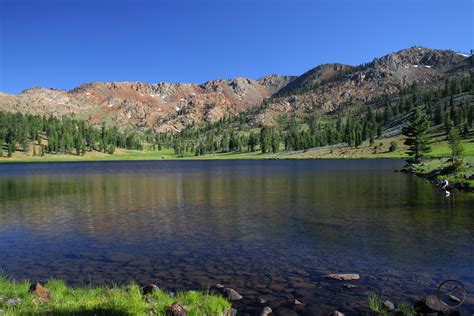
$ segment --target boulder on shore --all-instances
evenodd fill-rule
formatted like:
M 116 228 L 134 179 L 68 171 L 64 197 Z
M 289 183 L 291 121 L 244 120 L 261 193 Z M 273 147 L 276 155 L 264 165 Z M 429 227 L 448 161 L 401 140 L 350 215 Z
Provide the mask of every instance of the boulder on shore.
M 142 288 L 142 294 L 145 295 L 152 294 L 152 293 L 160 290 L 158 286 L 154 284 L 148 284 Z
M 177 302 L 174 303 L 166 309 L 166 314 L 172 316 L 186 316 L 187 314 L 186 310 Z
M 35 283 L 30 286 L 29 292 L 32 294 L 38 296 L 32 300 L 35 303 L 44 303 L 49 301 L 51 297 L 51 295 L 50 291 L 46 289 L 39 283 Z
M 429 295 L 422 299 L 415 302 L 415 309 L 421 313 L 426 313 L 441 312 L 445 313 L 449 311 L 449 307 L 440 302 L 437 296 L 433 295 Z
M 387 300 L 383 302 L 383 304 L 389 311 L 393 311 L 395 310 L 395 306 L 394 303 L 388 300 Z

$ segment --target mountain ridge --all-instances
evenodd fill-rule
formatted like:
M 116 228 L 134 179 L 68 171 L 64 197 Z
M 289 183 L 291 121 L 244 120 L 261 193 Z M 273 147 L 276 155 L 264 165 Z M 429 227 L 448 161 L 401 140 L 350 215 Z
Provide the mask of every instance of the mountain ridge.
M 313 68 L 299 76 L 285 76 L 273 74 L 256 79 L 240 77 L 225 79 L 210 80 L 200 84 L 188 83 L 171 83 L 163 82 L 151 84 L 137 81 L 127 82 L 93 82 L 83 84 L 70 90 L 61 90 L 37 87 L 26 89 L 17 95 L 0 93 L 0 110 L 47 115 L 51 114 L 59 116 L 71 114 L 90 119 L 92 123 L 112 122 L 122 127 L 132 127 L 143 131 L 148 130 L 156 132 L 178 132 L 187 126 L 207 122 L 214 122 L 228 115 L 235 115 L 255 109 L 250 120 L 255 126 L 272 125 L 280 114 L 305 114 L 317 111 L 327 113 L 344 106 L 355 106 L 369 102 L 385 94 L 396 94 L 404 87 L 416 81 L 422 85 L 428 86 L 439 85 L 448 76 L 472 74 L 472 63 L 469 58 L 449 50 L 438 50 L 421 47 L 413 47 L 385 55 L 363 65 L 355 66 L 338 63 L 323 64 Z

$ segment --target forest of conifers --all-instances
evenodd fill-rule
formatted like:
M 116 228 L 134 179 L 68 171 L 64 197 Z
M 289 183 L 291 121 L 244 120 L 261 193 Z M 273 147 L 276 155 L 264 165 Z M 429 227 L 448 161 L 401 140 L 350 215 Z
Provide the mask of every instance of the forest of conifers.
M 387 95 L 377 99 L 370 104 L 354 107 L 342 107 L 333 113 L 325 114 L 317 112 L 302 116 L 279 115 L 276 125 L 252 128 L 250 122 L 252 114 L 259 110 L 258 107 L 234 116 L 226 116 L 216 122 L 198 124 L 186 127 L 179 133 L 164 133 L 140 132 L 130 127 L 125 128 L 113 125 L 93 125 L 86 121 L 70 117 L 59 118 L 17 113 L 0 112 L 0 156 L 11 156 L 16 151 L 32 151 L 33 155 L 41 156 L 47 153 L 55 153 L 83 155 L 90 151 L 96 151 L 113 154 L 116 147 L 137 150 L 160 150 L 164 148 L 173 148 L 178 157 L 189 155 L 201 155 L 218 152 L 271 152 L 299 150 L 342 143 L 357 147 L 367 140 L 373 145 L 375 139 L 380 138 L 387 124 L 395 118 L 406 116 L 415 109 L 419 109 L 428 116 L 433 126 L 445 126 L 447 134 L 452 126 L 456 128 L 465 138 L 473 124 L 474 110 L 470 96 L 474 90 L 473 76 L 446 80 L 444 85 L 436 89 L 422 91 L 416 82 L 396 95 Z M 260 105 L 260 109 L 268 105 L 272 100 L 268 100 Z

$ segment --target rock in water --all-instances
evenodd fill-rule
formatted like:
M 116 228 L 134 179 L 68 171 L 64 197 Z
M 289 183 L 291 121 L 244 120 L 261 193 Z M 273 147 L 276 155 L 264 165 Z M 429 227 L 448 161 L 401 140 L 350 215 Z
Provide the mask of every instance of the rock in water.
M 186 316 L 187 314 L 186 310 L 177 302 L 174 303 L 166 309 L 166 314 L 172 316 Z
M 324 276 L 326 277 L 324 278 L 329 279 L 345 281 L 355 280 L 359 280 L 360 278 L 359 274 L 329 274 Z
M 237 291 L 231 288 L 224 288 L 223 291 L 225 297 L 231 301 L 235 301 L 240 300 L 243 298 Z
M 438 300 L 437 296 L 431 295 L 430 295 L 416 302 L 415 303 L 415 308 L 421 313 L 443 312 L 448 312 L 449 308 Z
M 394 303 L 388 300 L 386 300 L 383 304 L 389 311 L 393 311 L 395 310 L 395 306 Z
M 344 316 L 344 314 L 338 311 L 334 311 L 331 315 L 332 316 Z
M 358 286 L 351 284 L 344 284 L 344 287 L 348 289 L 353 289 L 358 288 Z
M 145 295 L 152 294 L 152 293 L 160 290 L 158 286 L 154 284 L 148 284 L 142 288 L 142 294 Z
M 272 309 L 269 307 L 264 307 L 260 315 L 261 316 L 268 316 L 272 314 Z

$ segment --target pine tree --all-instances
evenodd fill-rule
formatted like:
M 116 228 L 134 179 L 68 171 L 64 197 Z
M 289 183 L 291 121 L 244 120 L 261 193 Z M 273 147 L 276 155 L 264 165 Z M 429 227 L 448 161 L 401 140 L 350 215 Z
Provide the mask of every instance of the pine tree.
M 377 124 L 377 138 L 380 138 L 382 135 L 382 128 L 381 124 Z
M 451 149 L 451 155 L 452 163 L 455 164 L 457 160 L 458 160 L 463 157 L 462 156 L 464 149 L 462 145 L 460 136 L 457 128 L 452 128 L 448 136 L 448 142 Z
M 393 152 L 397 150 L 398 146 L 397 142 L 393 141 L 390 142 L 389 151 L 392 152 Z
M 443 120 L 443 111 L 442 106 L 437 106 L 434 113 L 434 118 L 433 118 L 435 125 L 437 125 L 442 124 Z
M 271 143 L 272 151 L 273 153 L 277 153 L 279 151 L 280 145 L 280 136 L 278 132 L 273 132 L 272 134 L 272 138 Z
M 431 130 L 431 124 L 430 120 L 426 114 L 422 113 L 419 108 L 415 108 L 412 112 L 410 116 L 409 125 L 403 128 L 402 133 L 406 138 L 404 144 L 409 146 L 407 153 L 414 158 L 415 162 L 418 162 L 424 153 L 431 151 L 429 144 L 429 134 Z
M 272 135 L 272 128 L 270 127 L 266 127 L 266 126 L 262 128 L 260 134 L 260 141 L 262 154 L 264 154 L 269 151 L 270 151 Z

